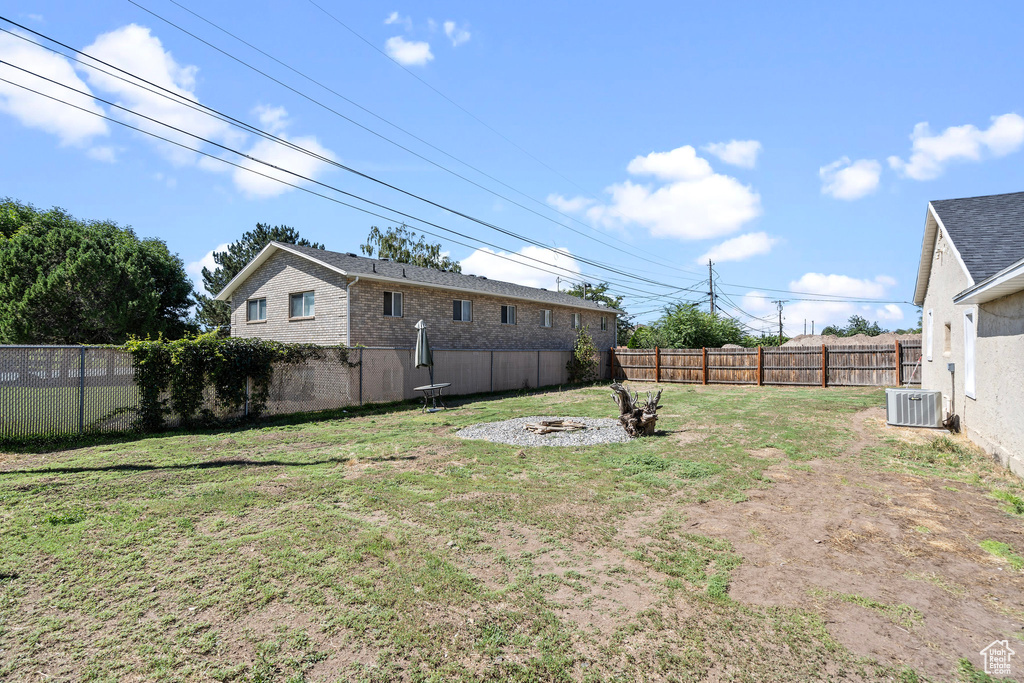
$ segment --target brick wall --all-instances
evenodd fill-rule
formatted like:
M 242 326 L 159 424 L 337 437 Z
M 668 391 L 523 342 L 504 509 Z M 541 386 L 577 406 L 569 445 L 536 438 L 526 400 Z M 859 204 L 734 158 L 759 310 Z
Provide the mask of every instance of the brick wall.
M 615 318 L 612 312 L 536 303 L 493 296 L 361 279 L 351 289 L 352 345 L 394 347 L 409 347 L 415 344 L 417 320 L 424 319 L 432 347 L 448 349 L 570 349 L 577 331 L 571 327 L 572 313 L 579 312 L 597 347 L 604 355 L 615 342 Z M 278 251 L 241 284 L 232 296 L 231 332 L 233 336 L 266 338 L 284 342 L 306 342 L 331 345 L 346 343 L 348 289 L 342 275 L 288 252 Z M 289 294 L 310 290 L 316 293 L 314 319 L 295 320 L 289 319 Z M 397 318 L 383 316 L 383 294 L 386 290 L 403 293 L 403 317 Z M 246 301 L 258 298 L 267 298 L 267 321 L 258 323 L 246 321 Z M 474 319 L 470 322 L 452 321 L 452 305 L 455 298 L 472 300 Z M 501 305 L 516 305 L 517 325 L 501 324 Z M 541 313 L 543 309 L 551 310 L 551 328 L 540 327 Z M 600 330 L 600 317 L 606 317 L 607 330 Z
M 346 282 L 344 276 L 286 251 L 278 250 L 235 290 L 231 298 L 231 335 L 242 337 L 256 337 L 284 342 L 311 343 L 334 345 L 345 343 L 347 328 Z M 315 316 L 311 319 L 292 320 L 289 315 L 289 294 L 311 290 L 315 292 Z M 258 298 L 267 298 L 267 322 L 247 322 L 246 301 Z
M 431 346 L 439 348 L 475 349 L 567 349 L 572 347 L 577 332 L 571 326 L 573 312 L 581 312 L 583 325 L 588 327 L 597 348 L 605 353 L 615 343 L 615 318 L 611 312 L 544 304 L 473 293 L 459 292 L 361 279 L 351 289 L 353 326 L 352 343 L 367 346 L 412 346 L 416 336 L 415 323 L 421 319 L 426 323 Z M 386 290 L 403 293 L 403 318 L 392 318 L 383 316 L 383 295 Z M 472 300 L 473 320 L 469 322 L 452 321 L 452 307 L 455 298 Z M 516 305 L 517 325 L 501 324 L 501 305 Z M 552 310 L 552 325 L 549 329 L 540 326 L 542 309 Z M 600 318 L 603 314 L 607 321 L 607 331 L 600 330 Z

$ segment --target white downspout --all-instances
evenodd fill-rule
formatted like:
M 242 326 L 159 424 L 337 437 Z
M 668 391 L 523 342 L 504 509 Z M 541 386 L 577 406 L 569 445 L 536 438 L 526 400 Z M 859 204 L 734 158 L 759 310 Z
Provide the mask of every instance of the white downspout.
M 359 276 L 357 276 L 351 282 L 347 283 L 347 294 L 346 299 L 347 303 L 346 318 L 346 347 L 351 348 L 351 332 L 352 328 L 351 321 L 351 307 L 352 285 L 356 284 L 359 280 Z

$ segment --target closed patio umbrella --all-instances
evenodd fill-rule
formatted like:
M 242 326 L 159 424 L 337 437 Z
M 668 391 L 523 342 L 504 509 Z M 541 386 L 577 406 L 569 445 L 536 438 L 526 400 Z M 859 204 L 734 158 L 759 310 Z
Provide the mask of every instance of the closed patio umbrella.
M 434 385 L 433 374 L 433 362 L 432 355 L 426 331 L 426 326 L 423 320 L 419 320 L 415 326 L 417 330 L 417 334 L 415 350 L 415 368 L 428 367 L 430 375 L 430 384 Z

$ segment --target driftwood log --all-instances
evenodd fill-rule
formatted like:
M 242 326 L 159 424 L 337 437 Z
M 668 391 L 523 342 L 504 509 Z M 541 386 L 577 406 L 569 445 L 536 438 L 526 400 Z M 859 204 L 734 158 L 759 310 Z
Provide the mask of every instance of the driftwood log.
M 585 429 L 586 425 L 583 423 L 564 420 L 546 420 L 533 423 L 526 423 L 523 429 L 539 434 L 545 434 L 553 432 L 560 432 L 575 431 Z
M 646 436 L 655 434 L 660 397 L 663 390 L 658 390 L 656 394 L 652 392 L 647 392 L 647 401 L 640 405 L 638 401 L 638 395 L 635 391 L 632 396 L 628 390 L 617 382 L 611 385 L 612 396 L 619 408 L 620 413 L 619 420 L 626 432 L 632 437 Z

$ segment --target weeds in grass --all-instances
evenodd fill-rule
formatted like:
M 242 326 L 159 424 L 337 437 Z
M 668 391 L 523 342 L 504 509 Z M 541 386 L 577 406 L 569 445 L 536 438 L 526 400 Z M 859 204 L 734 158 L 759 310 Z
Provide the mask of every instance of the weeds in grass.
M 957 669 L 957 674 L 962 683 L 1015 683 L 1015 679 L 1010 678 L 1000 679 L 994 677 L 976 668 L 967 658 L 962 658 L 958 660 Z
M 1009 544 L 988 539 L 979 543 L 980 547 L 992 555 L 1007 562 L 1013 570 L 1018 571 L 1024 569 L 1024 557 L 1015 553 L 1013 548 Z
M 809 593 L 815 597 L 842 601 L 876 611 L 884 616 L 897 625 L 909 630 L 918 624 L 923 620 L 923 614 L 915 608 L 906 604 L 888 604 L 864 596 L 819 589 L 812 589 Z
M 992 496 L 1006 503 L 1005 510 L 1011 514 L 1020 515 L 1024 515 L 1024 499 L 1008 491 L 999 489 L 992 492 Z

